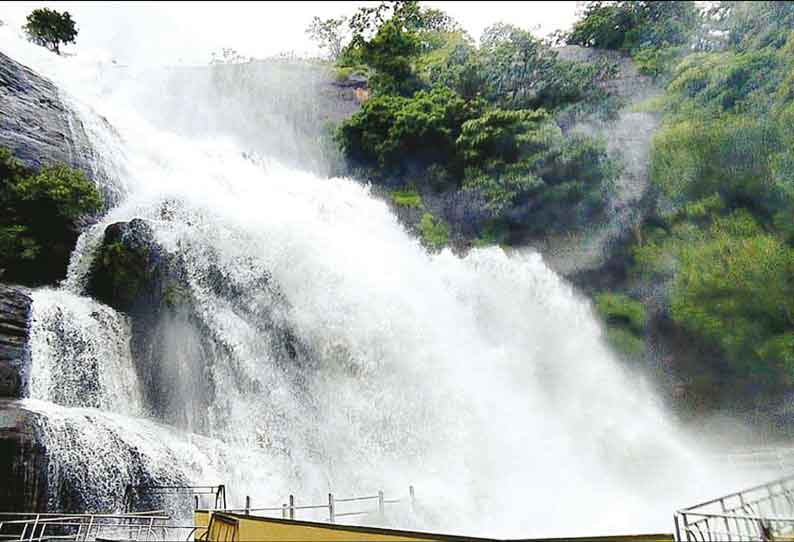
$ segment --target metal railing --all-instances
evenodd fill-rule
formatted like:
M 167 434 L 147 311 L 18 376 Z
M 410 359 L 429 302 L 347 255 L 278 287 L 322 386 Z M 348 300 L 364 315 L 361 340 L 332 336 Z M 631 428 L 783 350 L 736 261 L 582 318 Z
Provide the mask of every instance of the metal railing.
M 716 455 L 715 458 L 722 463 L 727 463 L 733 470 L 760 472 L 760 471 L 769 472 L 777 471 L 783 475 L 794 471 L 794 448 L 779 446 L 768 446 L 742 449 L 736 450 L 730 453 Z
M 170 517 L 159 511 L 137 513 L 117 514 L 70 514 L 48 513 L 0 513 L 0 540 L 12 540 L 30 542 L 39 542 L 57 540 L 84 542 L 110 539 L 138 541 L 188 540 L 197 528 L 169 524 Z
M 677 540 L 690 542 L 751 541 L 769 541 L 794 535 L 794 476 L 792 476 L 727 495 L 678 511 L 674 516 Z
M 133 512 L 138 502 L 142 500 L 145 502 L 153 497 L 172 496 L 190 497 L 193 501 L 194 510 L 203 506 L 201 501 L 205 496 L 214 499 L 214 509 L 223 509 L 227 506 L 225 485 L 201 486 L 175 485 L 171 486 L 159 485 L 135 485 L 129 484 L 125 487 L 124 500 L 124 508 L 126 513 Z
M 327 511 L 327 516 L 323 516 L 321 520 L 336 524 L 338 518 L 370 515 L 377 514 L 382 520 L 385 516 L 387 506 L 403 503 L 409 504 L 412 512 L 415 508 L 416 502 L 414 486 L 409 486 L 408 498 L 386 498 L 382 490 L 375 495 L 343 498 L 336 498 L 333 493 L 329 493 L 327 502 L 322 504 L 297 505 L 294 494 L 289 495 L 288 502 L 279 506 L 263 507 L 252 507 L 250 495 L 245 497 L 245 508 L 235 509 L 219 509 L 218 511 L 241 513 L 251 515 L 272 513 L 280 516 L 284 519 L 297 519 L 297 513 L 301 511 Z M 370 504 L 367 508 L 350 509 L 351 505 L 362 503 Z

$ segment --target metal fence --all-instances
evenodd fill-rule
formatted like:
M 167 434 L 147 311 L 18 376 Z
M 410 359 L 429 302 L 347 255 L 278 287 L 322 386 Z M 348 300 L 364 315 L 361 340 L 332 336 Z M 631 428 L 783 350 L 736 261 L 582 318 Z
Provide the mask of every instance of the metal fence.
M 135 485 L 129 484 L 125 487 L 124 500 L 124 509 L 126 513 L 134 512 L 141 504 L 149 504 L 156 498 L 158 503 L 154 506 L 162 507 L 162 498 L 172 496 L 188 498 L 192 501 L 193 508 L 211 507 L 215 509 L 225 509 L 227 506 L 225 485 L 198 486 L 180 485 Z M 208 505 L 207 500 L 215 503 Z
M 767 541 L 791 537 L 794 533 L 794 476 L 792 476 L 721 497 L 678 511 L 675 516 L 676 540 L 689 542 L 752 541 Z
M 169 524 L 170 518 L 161 511 L 138 513 L 115 514 L 0 513 L 0 540 L 12 540 L 30 542 L 39 542 L 57 540 L 65 540 L 81 542 L 108 540 L 158 541 L 165 540 L 189 540 L 197 529 L 192 526 L 177 526 Z
M 376 515 L 382 519 L 386 516 L 387 505 L 408 504 L 413 512 L 416 502 L 414 486 L 409 486 L 408 496 L 403 498 L 386 498 L 382 490 L 375 495 L 341 498 L 336 497 L 330 492 L 326 503 L 318 504 L 298 505 L 294 495 L 289 495 L 288 502 L 279 506 L 263 507 L 252 507 L 250 495 L 245 497 L 245 508 L 237 509 L 225 509 L 221 511 L 243 513 L 250 515 L 275 515 L 287 519 L 298 519 L 299 512 L 303 519 L 318 519 L 314 517 L 307 518 L 305 512 L 326 512 L 320 519 L 334 524 L 341 518 L 348 517 Z

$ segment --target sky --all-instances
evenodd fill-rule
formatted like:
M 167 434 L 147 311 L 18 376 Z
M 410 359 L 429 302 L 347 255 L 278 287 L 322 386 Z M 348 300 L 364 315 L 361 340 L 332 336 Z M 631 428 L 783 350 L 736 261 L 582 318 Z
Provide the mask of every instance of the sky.
M 380 2 L 351 1 L 269 2 L 66 2 L 0 2 L 0 19 L 10 26 L 18 28 L 23 24 L 28 13 L 38 7 L 50 7 L 59 11 L 69 11 L 77 23 L 78 31 L 77 44 L 63 50 L 76 52 L 87 50 L 99 51 L 123 64 L 202 64 L 210 60 L 211 53 L 228 47 L 236 49 L 244 56 L 262 58 L 292 51 L 301 56 L 318 52 L 304 33 L 313 16 L 325 18 L 351 14 L 361 5 L 376 5 Z M 555 30 L 568 28 L 574 21 L 578 2 L 492 2 L 426 1 L 421 4 L 444 10 L 458 20 L 473 37 L 478 37 L 484 28 L 496 22 L 506 22 L 531 30 L 539 35 L 545 35 Z

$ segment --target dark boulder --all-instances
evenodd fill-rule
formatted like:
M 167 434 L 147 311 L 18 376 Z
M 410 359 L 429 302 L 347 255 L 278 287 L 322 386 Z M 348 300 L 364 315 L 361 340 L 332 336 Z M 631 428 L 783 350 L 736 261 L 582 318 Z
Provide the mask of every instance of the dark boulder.
M 17 401 L 0 399 L 0 512 L 46 512 L 48 500 L 48 462 L 46 450 L 42 443 L 39 426 L 36 421 L 38 414 L 28 411 Z
M 28 372 L 30 361 L 30 353 L 28 343 L 32 300 L 24 289 L 0 284 L 0 398 L 21 398 L 27 394 Z
M 87 288 L 88 293 L 100 301 L 122 312 L 143 315 L 159 312 L 160 307 L 167 295 L 166 289 L 175 277 L 170 277 L 169 261 L 155 242 L 151 228 L 145 220 L 134 219 L 129 222 L 120 222 L 109 225 L 105 230 L 103 241 L 98 249 L 94 259 Z

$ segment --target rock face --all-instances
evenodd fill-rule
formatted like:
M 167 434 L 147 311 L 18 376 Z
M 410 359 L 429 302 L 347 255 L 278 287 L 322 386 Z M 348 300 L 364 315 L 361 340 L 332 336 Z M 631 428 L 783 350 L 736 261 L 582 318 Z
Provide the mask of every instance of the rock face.
M 0 482 L 0 512 L 47 512 L 48 492 L 48 463 L 46 451 L 42 445 L 35 413 L 28 411 L 17 401 L 0 399 Z
M 28 374 L 30 359 L 30 354 L 28 344 L 31 309 L 32 301 L 24 289 L 0 284 L 0 398 L 21 398 L 27 394 Z
M 7 148 L 29 168 L 37 169 L 43 165 L 62 162 L 82 171 L 90 178 L 95 179 L 99 173 L 95 167 L 94 154 L 80 119 L 64 104 L 56 85 L 0 52 L 0 145 Z

